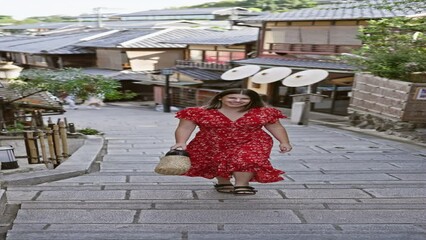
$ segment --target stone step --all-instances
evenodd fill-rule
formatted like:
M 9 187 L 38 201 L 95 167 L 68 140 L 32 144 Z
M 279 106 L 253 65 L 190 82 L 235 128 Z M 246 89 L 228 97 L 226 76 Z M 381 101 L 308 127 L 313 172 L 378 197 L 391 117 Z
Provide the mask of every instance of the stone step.
M 144 233 L 148 231 L 175 232 L 185 231 L 190 232 L 214 232 L 231 233 L 236 231 L 241 233 L 244 232 L 277 232 L 290 234 L 293 233 L 357 233 L 402 233 L 406 232 L 419 233 L 425 233 L 426 229 L 412 224 L 376 224 L 372 225 L 360 224 L 311 224 L 307 223 L 299 224 L 270 224 L 266 225 L 258 224 L 246 224 L 230 223 L 226 224 L 220 223 L 196 224 L 182 224 L 178 223 L 168 224 L 140 224 L 136 223 L 122 224 L 62 224 L 58 223 L 46 224 L 39 223 L 29 224 L 20 223 L 13 226 L 12 232 L 30 232 L 34 233 L 45 232 L 72 232 L 76 231 L 87 232 L 112 232 L 116 231 Z
M 55 209 L 28 209 L 24 208 L 19 211 L 13 224 L 54 224 L 127 224 L 131 223 L 154 224 L 173 224 L 177 223 L 192 224 L 204 224 L 213 223 L 230 224 L 234 223 L 245 224 L 293 224 L 297 223 L 324 224 L 420 224 L 426 222 L 426 209 L 358 209 L 355 211 L 351 209 L 336 210 L 332 209 L 234 209 L 152 209 Z M 187 208 L 191 207 L 187 204 Z
M 6 191 L 2 189 L 0 189 L 0 214 L 1 216 L 4 212 L 6 208 L 7 200 L 7 198 Z
M 31 225 L 21 224 L 15 225 L 10 235 L 17 234 L 40 234 L 44 233 L 53 236 L 56 234 L 62 234 L 65 236 L 78 232 L 92 234 L 101 234 L 103 233 L 115 235 L 121 233 L 128 234 L 135 233 L 144 236 L 154 233 L 158 234 L 165 233 L 165 236 L 170 233 L 187 233 L 196 235 L 201 234 L 214 234 L 225 235 L 234 234 L 238 236 L 242 234 L 260 234 L 264 235 L 273 234 L 286 234 L 283 236 L 290 236 L 294 234 L 301 234 L 305 236 L 309 235 L 314 236 L 330 235 L 338 234 L 336 235 L 356 234 L 363 235 L 367 232 L 374 234 L 382 233 L 387 236 L 397 234 L 401 236 L 405 233 L 409 232 L 413 234 L 422 236 L 425 232 L 425 230 L 410 224 L 378 224 L 374 226 L 358 225 L 354 225 L 350 224 L 346 225 L 316 224 L 278 224 L 259 225 L 237 224 L 102 224 L 77 224 L 73 225 L 63 224 L 53 224 L 49 225 L 43 224 L 35 224 Z M 43 228 L 43 230 L 31 230 L 31 228 L 38 228 Z M 400 238 L 403 239 L 413 239 L 411 238 Z M 85 238 L 75 238 L 78 239 L 87 239 Z
M 118 231 L 105 231 L 91 232 L 73 231 L 51 232 L 47 231 L 29 232 L 23 232 L 9 231 L 7 240 L 26 240 L 30 239 L 47 240 L 70 240 L 81 239 L 104 240 L 115 240 L 119 239 L 134 240 L 143 240 L 147 239 L 152 240 L 163 239 L 184 239 L 193 240 L 197 239 L 208 240 L 215 240 L 219 239 L 232 240 L 238 239 L 257 240 L 261 239 L 280 240 L 284 239 L 289 240 L 305 240 L 309 239 L 322 240 L 402 240 L 424 240 L 426 235 L 423 233 L 411 233 L 403 232 L 389 233 L 383 232 L 371 233 L 358 233 L 354 232 L 340 233 L 336 231 L 332 232 L 324 232 L 316 233 L 306 232 L 296 233 L 292 232 L 248 231 L 243 232 L 237 231 L 230 232 L 216 231 L 179 231 L 175 232 L 163 231 L 145 231 L 141 232 L 117 230 Z
M 358 202 L 352 199 L 319 199 L 303 200 L 297 199 L 267 200 L 257 199 L 247 200 L 243 202 L 239 200 L 213 200 L 209 199 L 205 200 L 165 200 L 112 200 L 90 201 L 26 201 L 21 204 L 21 209 L 135 209 L 199 209 L 230 209 L 234 210 L 239 209 L 288 209 L 292 210 L 315 209 L 346 210 L 358 210 L 381 209 L 385 210 L 400 209 L 426 209 L 425 199 L 414 199 L 418 201 L 410 201 L 409 204 L 401 198 L 399 202 L 396 201 L 387 203 L 378 201 L 366 203 L 362 202 Z
M 195 189 L 183 189 L 177 190 L 173 188 L 141 189 L 121 189 L 110 190 L 102 189 L 98 190 L 85 188 L 80 190 L 49 190 L 37 191 L 33 190 L 19 191 L 7 190 L 7 197 L 9 201 L 40 200 L 38 201 L 49 200 L 96 200 L 129 199 L 236 199 L 240 198 L 247 199 L 349 199 L 394 198 L 426 198 L 426 188 L 394 188 L 382 189 L 378 188 L 364 189 L 345 189 L 341 188 L 335 189 L 287 189 L 283 187 L 279 189 L 258 188 L 258 192 L 256 195 L 244 196 L 236 196 L 232 194 L 227 194 L 219 193 L 208 187 Z
M 38 185 L 22 186 L 17 185 L 8 187 L 8 191 L 45 191 L 68 190 L 120 190 L 149 189 L 159 189 L 188 190 L 213 189 L 214 182 L 208 183 L 199 181 L 201 182 L 184 183 L 174 182 L 164 182 L 160 183 L 156 182 L 134 182 L 98 183 L 56 182 Z M 409 181 L 375 182 L 332 183 L 310 183 L 288 182 L 261 184 L 254 183 L 251 185 L 258 189 L 329 189 L 382 189 L 382 192 L 389 188 L 397 190 L 398 189 L 407 189 L 426 188 L 426 181 Z

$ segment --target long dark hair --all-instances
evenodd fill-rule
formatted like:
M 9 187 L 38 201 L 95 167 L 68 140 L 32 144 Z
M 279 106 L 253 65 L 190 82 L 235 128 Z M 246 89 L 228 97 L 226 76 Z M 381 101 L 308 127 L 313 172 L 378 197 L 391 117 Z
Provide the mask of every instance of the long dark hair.
M 248 96 L 250 98 L 250 102 L 240 111 L 246 111 L 253 108 L 263 107 L 266 105 L 265 104 L 258 93 L 252 90 L 248 89 L 238 88 L 233 88 L 235 89 L 230 89 L 223 91 L 219 93 L 210 100 L 206 107 L 206 109 L 217 109 L 221 108 L 222 104 L 220 100 L 223 97 L 227 95 L 234 94 L 240 94 Z

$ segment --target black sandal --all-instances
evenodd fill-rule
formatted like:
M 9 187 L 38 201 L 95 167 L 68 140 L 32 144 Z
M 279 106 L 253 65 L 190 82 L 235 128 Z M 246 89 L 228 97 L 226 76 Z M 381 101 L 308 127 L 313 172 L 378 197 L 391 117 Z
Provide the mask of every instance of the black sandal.
M 233 184 L 215 184 L 214 187 L 217 192 L 222 193 L 234 193 L 234 191 Z
M 232 192 L 236 195 L 255 195 L 257 191 L 254 187 L 248 186 L 234 186 L 234 191 Z

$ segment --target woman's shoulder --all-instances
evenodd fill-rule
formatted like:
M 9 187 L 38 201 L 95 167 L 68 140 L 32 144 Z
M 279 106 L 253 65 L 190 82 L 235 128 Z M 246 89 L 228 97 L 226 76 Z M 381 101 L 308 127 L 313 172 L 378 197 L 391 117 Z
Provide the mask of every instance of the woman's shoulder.
M 202 107 L 188 107 L 177 112 L 176 115 L 177 118 L 181 118 L 190 120 L 194 120 L 201 115 L 206 111 L 206 109 Z

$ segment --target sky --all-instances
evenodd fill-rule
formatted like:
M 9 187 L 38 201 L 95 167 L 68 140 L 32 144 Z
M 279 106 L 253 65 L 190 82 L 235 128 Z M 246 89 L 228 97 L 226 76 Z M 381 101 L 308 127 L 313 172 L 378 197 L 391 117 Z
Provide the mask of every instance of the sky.
M 106 13 L 127 13 L 158 9 L 196 5 L 209 2 L 219 2 L 219 0 L 73 0 L 69 1 L 61 0 L 14 0 L 12 1 L 0 0 L 0 15 L 12 16 L 15 20 L 22 20 L 28 17 L 37 16 L 63 15 L 72 16 L 76 16 L 85 13 L 95 13 L 94 8 L 101 8 L 101 12 Z

